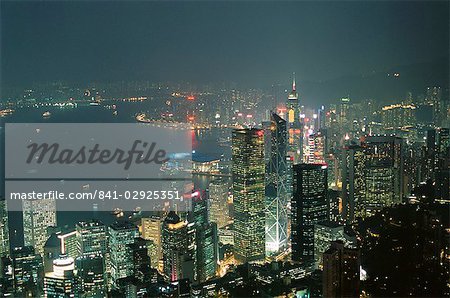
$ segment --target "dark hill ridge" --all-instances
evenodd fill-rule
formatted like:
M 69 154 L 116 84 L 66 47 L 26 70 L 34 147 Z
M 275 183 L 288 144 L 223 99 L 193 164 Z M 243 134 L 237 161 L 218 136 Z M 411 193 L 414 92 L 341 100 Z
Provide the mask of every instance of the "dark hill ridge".
M 300 86 L 300 97 L 305 99 L 305 104 L 314 106 L 324 103 L 332 103 L 342 97 L 350 97 L 354 102 L 371 98 L 380 102 L 397 102 L 405 99 L 407 92 L 412 92 L 414 98 L 425 93 L 427 86 L 441 86 L 443 90 L 442 95 L 444 100 L 448 100 L 449 78 L 449 64 L 448 59 L 443 59 L 435 62 L 400 66 L 384 71 L 377 72 L 365 75 L 359 75 L 342 77 L 337 79 L 320 82 L 302 82 Z M 395 77 L 393 73 L 399 73 L 399 77 Z

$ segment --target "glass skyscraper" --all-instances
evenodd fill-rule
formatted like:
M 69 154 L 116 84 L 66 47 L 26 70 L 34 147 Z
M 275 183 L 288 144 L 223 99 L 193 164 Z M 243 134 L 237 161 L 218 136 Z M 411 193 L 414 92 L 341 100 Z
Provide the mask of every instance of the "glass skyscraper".
M 327 166 L 322 164 L 296 164 L 293 169 L 294 173 L 293 198 L 291 203 L 292 229 L 291 233 L 292 255 L 292 260 L 298 262 L 312 262 L 314 257 L 314 225 L 320 223 L 327 221 L 329 217 L 329 206 L 327 194 Z
M 287 247 L 288 231 L 288 212 L 287 208 L 289 199 L 288 193 L 287 140 L 286 121 L 276 114 L 272 112 L 271 117 L 271 121 L 265 123 L 264 131 L 265 143 L 265 157 L 266 165 L 265 188 L 266 220 L 266 254 L 275 254 Z
M 235 258 L 238 262 L 261 261 L 265 259 L 265 189 L 264 185 L 265 181 L 264 144 L 264 131 L 252 128 L 250 129 L 237 129 L 232 131 L 232 168 L 234 212 L 234 254 Z

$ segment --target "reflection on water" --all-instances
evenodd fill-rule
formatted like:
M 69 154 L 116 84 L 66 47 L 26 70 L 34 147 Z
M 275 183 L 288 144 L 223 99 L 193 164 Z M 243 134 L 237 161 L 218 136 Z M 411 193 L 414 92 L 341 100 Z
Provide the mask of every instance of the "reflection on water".
M 54 107 L 30 108 L 17 109 L 14 113 L 1 119 L 0 136 L 2 152 L 0 160 L 0 168 L 2 180 L 4 180 L 4 156 L 3 152 L 4 144 L 4 131 L 3 127 L 5 123 L 135 123 L 135 114 L 145 111 L 152 111 L 152 104 L 148 102 L 139 102 L 135 103 L 123 102 L 118 102 L 116 107 L 117 113 L 111 110 L 101 106 L 79 106 L 76 108 L 65 109 Z M 194 131 L 192 135 L 193 150 L 199 153 L 218 158 L 230 159 L 231 155 L 231 147 L 220 145 L 219 139 L 226 139 L 231 135 L 231 131 L 228 129 L 211 128 Z M 92 218 L 96 218 L 107 224 L 114 222 L 117 218 L 109 212 L 101 212 L 97 211 L 87 212 L 75 212 L 58 212 L 57 216 L 58 226 L 67 226 L 72 227 L 78 221 Z M 10 212 L 9 216 L 10 220 L 10 228 L 11 244 L 14 246 L 19 246 L 23 244 L 23 237 L 22 216 L 21 212 Z M 202 175 L 193 175 L 194 188 L 207 190 L 211 177 Z M 4 194 L 4 183 L 0 183 L 0 193 Z M 50 117 L 43 117 L 43 112 L 50 112 Z

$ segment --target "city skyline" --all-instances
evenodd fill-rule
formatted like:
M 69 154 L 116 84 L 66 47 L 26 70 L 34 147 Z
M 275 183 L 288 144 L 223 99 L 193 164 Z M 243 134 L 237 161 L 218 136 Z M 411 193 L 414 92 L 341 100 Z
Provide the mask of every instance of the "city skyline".
M 359 1 L 266 1 L 262 2 L 186 1 L 1 1 L 0 162 L 0 296 L 57 298 L 150 297 L 304 297 L 450 297 L 450 178 L 449 1 Z

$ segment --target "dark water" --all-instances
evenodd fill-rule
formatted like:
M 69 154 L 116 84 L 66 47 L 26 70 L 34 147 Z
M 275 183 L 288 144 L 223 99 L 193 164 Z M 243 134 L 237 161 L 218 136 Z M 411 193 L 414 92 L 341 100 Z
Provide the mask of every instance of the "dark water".
M 117 115 L 113 115 L 113 110 L 102 106 L 79 106 L 76 108 L 60 108 L 50 107 L 17 109 L 13 114 L 1 119 L 2 123 L 0 127 L 1 140 L 2 144 L 1 148 L 2 152 L 0 161 L 1 177 L 4 177 L 4 155 L 3 151 L 4 135 L 4 124 L 7 123 L 135 123 L 135 116 L 137 113 L 144 112 L 151 116 L 157 108 L 150 103 L 146 102 L 115 102 Z M 218 158 L 230 159 L 231 149 L 218 145 L 218 138 L 230 135 L 229 129 L 213 129 L 197 131 L 193 134 L 193 149 L 198 154 L 202 154 Z M 58 226 L 64 226 L 73 227 L 76 222 L 92 218 L 96 218 L 107 224 L 114 222 L 116 218 L 108 212 L 87 212 L 57 212 L 57 218 Z M 9 212 L 10 237 L 12 246 L 19 246 L 23 244 L 23 237 L 22 216 L 21 212 Z M 205 176 L 194 176 L 194 187 L 198 189 L 207 189 L 210 178 Z M 51 116 L 47 118 L 42 117 L 42 114 L 47 111 L 51 112 Z M 4 190 L 4 178 L 0 186 L 1 193 L 3 194 Z

